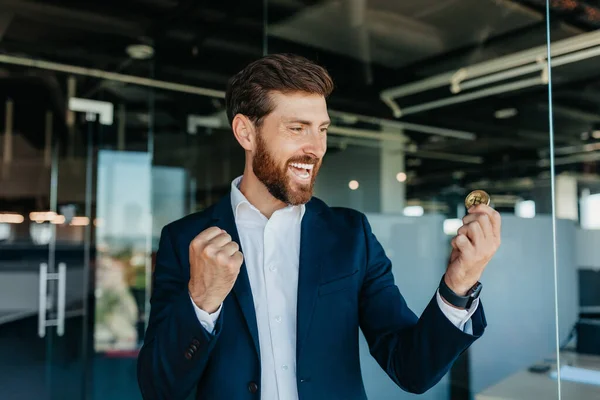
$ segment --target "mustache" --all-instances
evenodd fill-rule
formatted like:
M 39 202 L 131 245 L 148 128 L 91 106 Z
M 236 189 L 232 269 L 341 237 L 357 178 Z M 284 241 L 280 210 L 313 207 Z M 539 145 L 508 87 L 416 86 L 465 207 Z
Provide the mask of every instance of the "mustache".
M 318 164 L 320 160 L 319 158 L 313 157 L 306 155 L 302 156 L 300 156 L 292 158 L 288 160 L 288 164 L 292 163 L 313 164 Z

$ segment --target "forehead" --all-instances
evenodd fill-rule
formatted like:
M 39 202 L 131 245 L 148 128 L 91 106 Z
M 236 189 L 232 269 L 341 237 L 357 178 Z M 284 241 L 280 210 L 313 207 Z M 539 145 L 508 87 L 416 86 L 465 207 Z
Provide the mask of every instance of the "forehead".
M 300 119 L 317 123 L 320 123 L 328 119 L 327 106 L 324 96 L 317 94 L 312 94 L 301 92 L 288 93 L 272 92 L 270 97 L 274 107 L 272 115 L 279 119 Z

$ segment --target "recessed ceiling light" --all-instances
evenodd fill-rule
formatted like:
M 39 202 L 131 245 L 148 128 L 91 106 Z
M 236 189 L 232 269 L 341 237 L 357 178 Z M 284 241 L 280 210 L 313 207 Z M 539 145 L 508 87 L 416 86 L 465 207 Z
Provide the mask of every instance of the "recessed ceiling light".
M 518 112 L 516 108 L 504 108 L 506 109 L 501 109 L 496 111 L 494 114 L 495 118 L 500 119 L 506 119 L 511 118 L 517 115 L 519 113 Z
M 129 56 L 133 59 L 142 60 L 150 59 L 154 54 L 154 47 L 144 44 L 135 44 L 127 46 L 126 51 Z
M 407 176 L 406 173 L 402 172 L 399 172 L 396 176 L 397 181 L 400 182 L 405 182 L 407 180 Z
M 349 182 L 349 187 L 351 190 L 355 190 L 358 189 L 359 185 L 358 181 L 354 180 L 353 180 Z

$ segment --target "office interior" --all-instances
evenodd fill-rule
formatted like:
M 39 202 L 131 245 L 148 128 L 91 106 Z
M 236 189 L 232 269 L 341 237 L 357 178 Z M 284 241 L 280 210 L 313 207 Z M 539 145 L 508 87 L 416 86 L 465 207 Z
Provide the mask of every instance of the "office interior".
M 429 392 L 418 396 L 400 391 L 372 359 L 361 335 L 362 376 L 370 399 L 600 399 L 600 74 L 600 3 L 586 0 L 527 0 L 309 0 L 265 0 L 205 2 L 160 0 L 74 2 L 70 1 L 1 0 L 0 7 L 0 399 L 142 399 L 137 386 L 136 359 L 148 318 L 152 270 L 161 228 L 169 222 L 211 206 L 228 191 L 232 180 L 243 172 L 244 154 L 232 135 L 225 116 L 224 91 L 228 77 L 264 54 L 291 52 L 313 59 L 329 70 L 337 86 L 328 103 L 331 122 L 327 151 L 314 194 L 332 206 L 350 207 L 365 212 L 393 265 L 396 282 L 411 308 L 419 314 L 433 296 L 447 263 L 451 240 L 465 215 L 464 198 L 472 189 L 485 189 L 503 218 L 502 246 L 484 272 L 482 298 L 488 322 L 487 333 L 459 358 L 450 372 Z

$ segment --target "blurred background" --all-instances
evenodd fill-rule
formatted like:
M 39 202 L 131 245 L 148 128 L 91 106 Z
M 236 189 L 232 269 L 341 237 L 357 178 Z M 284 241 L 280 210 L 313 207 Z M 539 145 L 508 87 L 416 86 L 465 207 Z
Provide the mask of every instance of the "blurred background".
M 489 325 L 485 335 L 466 352 L 439 384 L 421 396 L 406 394 L 396 387 L 373 360 L 361 336 L 363 376 L 369 399 L 512 399 L 600 399 L 600 69 L 600 1 L 551 0 L 510 0 L 262 0 L 205 2 L 189 0 L 72 1 L 0 0 L 0 399 L 139 399 L 135 365 L 149 313 L 150 281 L 161 228 L 169 222 L 211 206 L 229 191 L 231 181 L 242 173 L 245 156 L 230 131 L 225 114 L 224 92 L 227 79 L 250 62 L 267 54 L 293 51 L 327 67 L 337 86 L 327 105 L 333 123 L 315 194 L 330 205 L 350 207 L 365 212 L 393 263 L 396 282 L 414 312 L 420 313 L 432 297 L 446 266 L 451 240 L 465 215 L 464 198 L 472 189 L 486 189 L 503 218 L 503 245 L 484 273 L 482 299 Z

